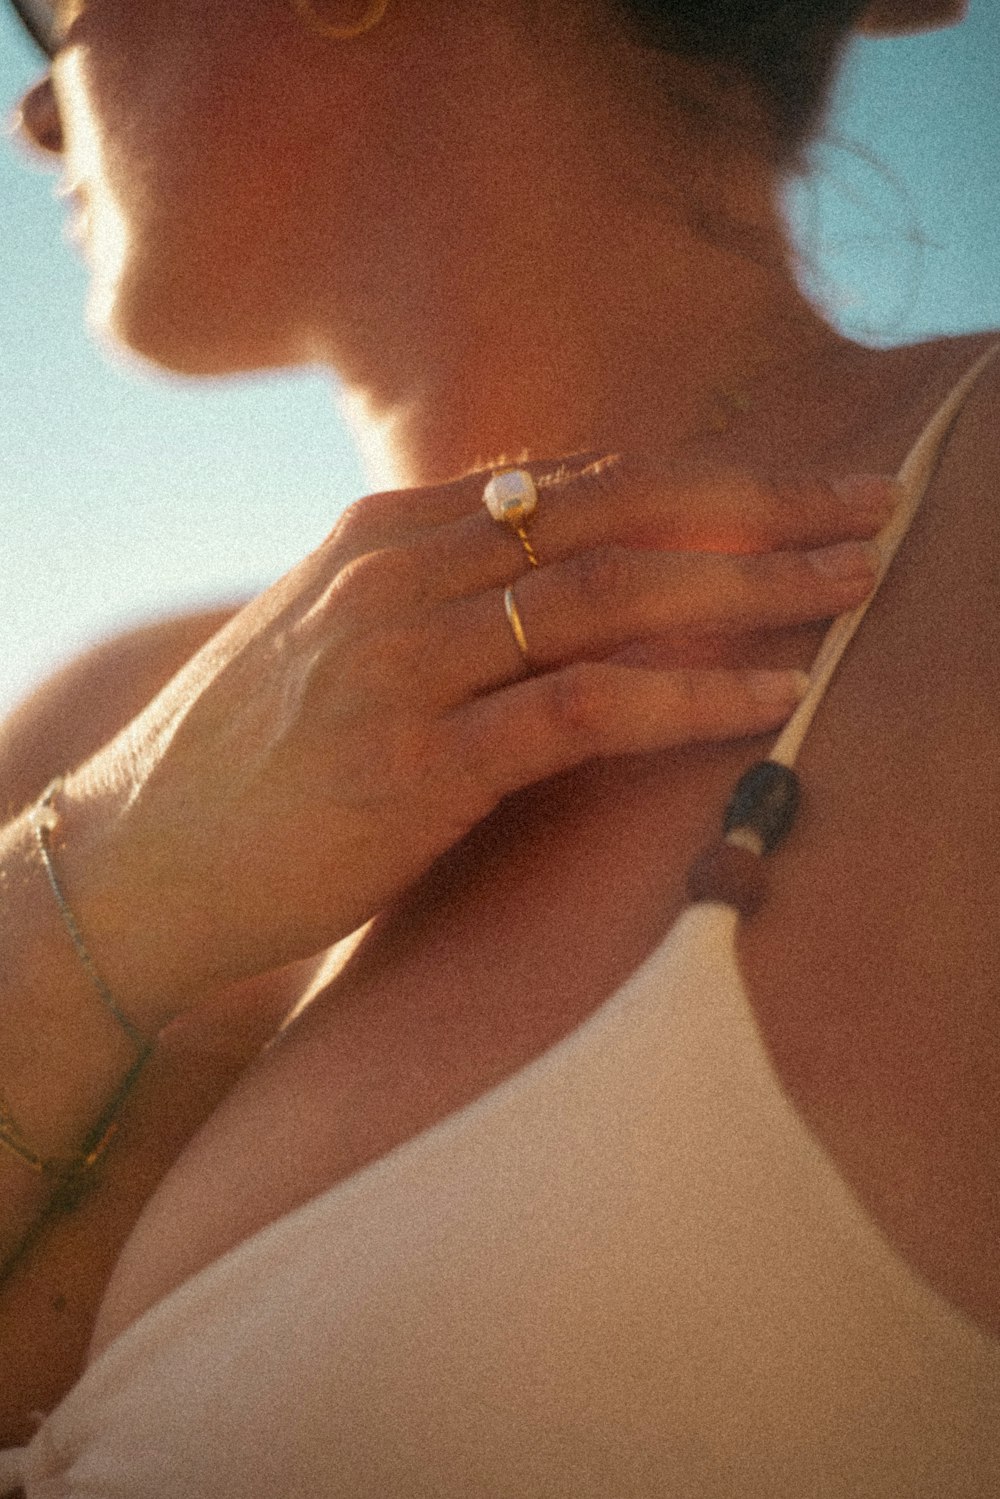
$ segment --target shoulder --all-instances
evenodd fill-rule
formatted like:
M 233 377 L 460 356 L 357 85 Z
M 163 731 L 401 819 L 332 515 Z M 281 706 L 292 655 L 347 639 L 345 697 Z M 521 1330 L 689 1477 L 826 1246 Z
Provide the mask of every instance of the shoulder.
M 1000 331 L 968 339 L 955 340 L 969 366 L 981 359 L 985 362 L 963 407 L 956 432 L 956 438 L 973 437 L 982 445 L 983 460 L 988 462 L 992 459 L 991 474 L 996 472 L 996 461 L 1000 456 Z
M 996 504 L 1000 485 L 1000 333 L 950 340 L 946 356 L 950 385 L 986 358 L 958 413 L 942 453 L 933 499 L 944 509 L 956 545 L 964 545 L 969 592 L 984 564 L 988 563 L 990 580 L 1000 559 L 1000 505 Z M 996 614 L 992 588 L 977 594 L 992 616 Z
M 986 431 L 995 426 L 1000 402 L 1000 330 L 932 340 L 898 351 L 903 361 L 904 389 L 908 394 L 910 407 L 915 409 L 931 399 L 932 409 L 966 376 L 978 368 L 978 374 L 962 406 L 960 420 L 987 421 Z
M 1000 507 L 996 502 L 1000 477 L 1000 332 L 988 332 L 937 339 L 887 352 L 881 372 L 885 389 L 889 392 L 885 450 L 898 463 L 943 403 L 969 376 L 973 376 L 939 452 L 936 479 L 922 507 L 925 517 L 941 511 L 952 536 L 951 550 L 963 544 L 975 551 L 987 547 L 1000 554 Z M 929 522 L 918 519 L 917 529 Z
M 1000 1214 L 995 1141 L 1000 1130 L 1000 920 L 1000 874 L 993 809 L 1000 805 L 1000 607 L 1000 354 L 982 370 L 956 418 L 917 516 L 833 683 L 798 763 L 804 786 L 802 816 L 771 870 L 771 896 L 760 914 L 740 931 L 740 955 L 759 1024 L 787 1092 L 892 1246 L 942 1294 L 994 1332 L 1000 1324 L 996 1251 Z M 976 336 L 903 350 L 895 366 L 893 450 L 902 455 L 943 400 L 995 340 Z
M 232 606 L 187 613 L 149 622 L 98 643 L 69 662 L 41 684 L 0 725 L 0 805 L 5 816 L 13 815 L 37 796 L 52 777 L 82 762 L 135 717 L 196 651 L 236 612 Z

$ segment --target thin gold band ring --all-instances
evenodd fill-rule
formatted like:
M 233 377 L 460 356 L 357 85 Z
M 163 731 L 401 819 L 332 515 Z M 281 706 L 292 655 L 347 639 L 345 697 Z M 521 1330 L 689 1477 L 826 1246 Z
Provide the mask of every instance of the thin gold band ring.
M 503 597 L 504 609 L 517 647 L 527 667 L 531 670 L 531 665 L 527 640 L 522 620 L 515 599 L 513 585 L 506 587 Z

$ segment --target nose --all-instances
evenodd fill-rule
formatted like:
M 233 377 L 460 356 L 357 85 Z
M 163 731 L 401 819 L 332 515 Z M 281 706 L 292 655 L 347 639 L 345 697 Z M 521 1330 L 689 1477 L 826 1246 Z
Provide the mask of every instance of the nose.
M 46 75 L 23 95 L 15 121 L 15 130 L 27 144 L 45 154 L 58 156 L 62 153 L 64 142 L 62 124 L 50 74 Z

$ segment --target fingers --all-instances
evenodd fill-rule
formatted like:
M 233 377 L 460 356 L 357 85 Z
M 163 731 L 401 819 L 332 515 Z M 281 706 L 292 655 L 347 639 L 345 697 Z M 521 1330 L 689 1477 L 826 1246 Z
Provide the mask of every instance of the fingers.
M 847 487 L 855 498 L 849 505 L 820 480 L 781 490 L 741 476 L 703 478 L 693 490 L 675 477 L 665 480 L 625 461 L 603 460 L 572 470 L 550 469 L 530 530 L 543 565 L 529 570 L 517 539 L 482 508 L 419 534 L 416 540 L 367 549 L 376 530 L 387 536 L 400 522 L 410 495 L 380 494 L 354 508 L 343 524 L 349 552 L 361 548 L 319 592 L 302 617 L 319 650 L 361 657 L 365 691 L 424 703 L 432 712 L 449 711 L 476 694 L 502 686 L 534 670 L 554 669 L 656 636 L 674 639 L 779 629 L 834 616 L 864 600 L 877 578 L 877 556 L 853 540 L 822 549 L 682 551 L 631 545 L 613 536 L 648 537 L 654 521 L 677 544 L 707 527 L 718 543 L 724 518 L 753 511 L 756 539 L 827 531 L 870 532 L 891 507 L 895 492 L 888 481 L 864 480 Z M 418 494 L 415 502 L 422 515 L 451 513 L 472 499 L 470 480 Z M 516 577 L 513 611 L 504 607 L 505 586 Z M 696 519 L 699 505 L 712 517 L 708 524 Z M 321 559 L 309 561 L 330 576 Z
M 447 484 L 370 495 L 352 505 L 338 524 L 338 530 L 346 518 L 350 523 L 363 522 L 368 546 L 407 545 L 427 533 L 449 525 L 475 521 L 477 530 L 496 535 L 506 534 L 487 514 L 483 499 L 484 488 L 494 473 L 512 465 L 500 465 L 494 468 L 473 472 Z M 532 473 L 540 493 L 568 486 L 582 486 L 603 469 L 616 467 L 621 461 L 616 455 L 581 454 L 565 459 L 524 462 L 517 466 Z
M 438 707 L 454 707 L 469 696 L 523 676 L 526 667 L 539 672 L 598 655 L 654 635 L 672 637 L 777 629 L 833 616 L 860 603 L 875 585 L 879 555 L 869 543 L 847 542 L 816 552 L 780 552 L 749 556 L 662 553 L 610 547 L 578 555 L 520 578 L 514 590 L 512 617 L 501 593 L 493 591 L 440 606 L 427 622 L 423 638 L 428 659 L 434 663 L 434 693 Z
M 490 805 L 511 792 L 594 758 L 645 753 L 689 743 L 763 734 L 783 724 L 804 693 L 805 677 L 797 672 L 705 671 L 660 672 L 598 663 L 582 663 L 517 684 L 456 711 L 449 722 L 448 755 L 469 784 L 480 788 Z
M 890 517 L 899 496 L 892 481 L 876 477 L 857 477 L 835 485 L 818 476 L 765 480 L 738 472 L 689 474 L 625 458 L 592 462 L 583 468 L 540 475 L 539 506 L 526 528 L 543 567 L 602 544 L 633 548 L 737 554 L 824 544 L 873 536 Z M 414 547 L 414 562 L 423 571 L 428 595 L 445 598 L 504 583 L 527 571 L 522 545 L 514 533 L 479 510 L 464 516 Z
M 899 498 L 894 479 L 882 475 L 854 475 L 838 479 L 804 472 L 766 475 L 740 470 L 617 454 L 583 456 L 551 464 L 527 463 L 539 489 L 539 506 L 530 523 L 531 536 L 551 561 L 600 540 L 665 549 L 746 552 L 813 545 L 871 535 L 887 522 Z M 519 545 L 506 528 L 488 520 L 481 500 L 488 474 L 482 472 L 448 487 L 447 504 L 443 492 L 434 525 L 455 524 L 455 542 L 485 530 L 506 541 L 505 556 L 518 558 Z
M 622 477 L 633 496 L 611 539 L 624 545 L 675 550 L 744 553 L 823 544 L 871 536 L 888 521 L 899 499 L 895 482 L 887 477 L 858 475 L 836 481 L 811 473 L 763 476 L 746 471 L 674 465 L 667 477 L 637 459 L 622 460 Z M 591 497 L 587 509 L 596 507 Z
M 531 542 L 543 566 L 601 545 L 614 544 L 633 548 L 726 553 L 748 553 L 871 537 L 889 519 L 898 497 L 891 479 L 862 476 L 836 483 L 811 475 L 768 480 L 741 472 L 710 472 L 629 457 L 585 458 L 557 464 L 528 464 L 539 488 L 539 507 L 526 525 Z M 396 596 L 424 602 L 454 598 L 505 584 L 529 570 L 522 543 L 510 528 L 491 519 L 481 501 L 487 473 L 433 489 L 372 496 L 350 508 L 334 537 L 354 555 L 386 548 L 396 553 Z
M 861 602 L 875 585 L 879 564 L 878 552 L 871 543 L 847 542 L 814 552 L 784 551 L 747 556 L 639 551 L 612 546 L 580 554 L 517 583 L 516 597 L 536 665 L 549 665 L 607 649 L 656 633 L 724 632 L 778 628 L 833 616 Z

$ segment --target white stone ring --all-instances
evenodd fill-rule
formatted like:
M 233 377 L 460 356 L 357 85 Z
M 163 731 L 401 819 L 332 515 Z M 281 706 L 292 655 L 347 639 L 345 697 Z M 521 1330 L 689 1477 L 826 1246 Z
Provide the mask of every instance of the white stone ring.
M 525 522 L 536 510 L 538 503 L 538 491 L 532 475 L 524 469 L 511 469 L 496 474 L 486 483 L 483 494 L 483 502 L 490 516 L 498 523 L 508 525 L 518 537 L 530 565 L 536 569 L 539 565 L 539 560 L 525 529 Z

